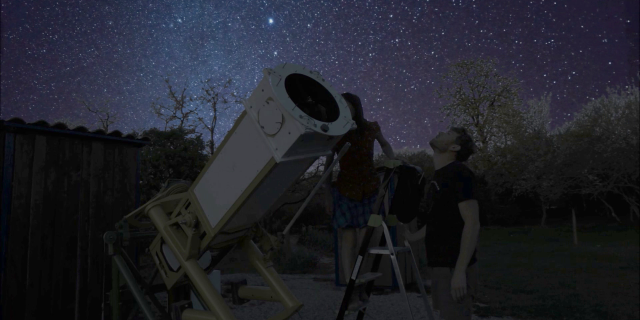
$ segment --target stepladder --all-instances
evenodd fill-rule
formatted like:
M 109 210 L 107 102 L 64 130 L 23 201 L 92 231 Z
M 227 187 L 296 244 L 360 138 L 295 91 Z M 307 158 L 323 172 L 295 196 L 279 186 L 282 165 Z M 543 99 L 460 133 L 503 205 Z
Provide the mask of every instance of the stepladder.
M 378 272 L 383 255 L 388 255 L 392 263 L 392 267 L 399 289 L 407 308 L 405 312 L 398 310 L 400 319 L 415 319 L 412 310 L 403 280 L 398 261 L 398 254 L 408 254 L 415 272 L 418 287 L 426 309 L 428 320 L 434 320 L 433 310 L 428 300 L 418 265 L 409 242 L 405 238 L 403 246 L 394 246 L 390 233 L 389 228 L 398 224 L 397 216 L 389 214 L 388 197 L 391 179 L 395 170 L 401 163 L 397 161 L 386 161 L 383 169 L 384 174 L 373 209 L 373 213 L 369 218 L 362 243 L 358 249 L 355 264 L 350 275 L 338 314 L 337 319 L 343 320 L 347 312 L 351 298 L 357 287 L 364 286 L 363 291 L 368 298 L 371 294 L 374 286 L 374 280 L 383 275 Z M 374 255 L 370 270 L 361 273 L 365 258 L 369 255 Z M 382 227 L 382 235 L 377 246 L 370 246 L 375 231 Z M 366 316 L 367 304 L 357 310 L 357 319 L 362 320 Z

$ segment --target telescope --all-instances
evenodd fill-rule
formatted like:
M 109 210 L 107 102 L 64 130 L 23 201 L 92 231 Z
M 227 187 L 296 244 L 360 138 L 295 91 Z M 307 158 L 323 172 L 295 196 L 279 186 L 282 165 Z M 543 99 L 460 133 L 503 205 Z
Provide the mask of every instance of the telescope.
M 270 263 L 251 239 L 252 230 L 261 219 L 296 181 L 321 156 L 332 155 L 332 149 L 341 137 L 356 126 L 346 102 L 319 73 L 299 65 L 284 63 L 272 69 L 263 69 L 263 78 L 247 100 L 243 101 L 244 109 L 194 182 L 190 184 L 178 183 L 165 189 L 153 199 L 127 215 L 117 225 L 119 232 L 107 232 L 104 237 L 115 264 L 123 276 L 147 319 L 155 318 L 140 287 L 118 248 L 119 244 L 128 241 L 129 228 L 150 228 L 157 232 L 149 250 L 167 289 L 173 288 L 180 279 L 187 278 L 205 310 L 185 309 L 181 316 L 183 320 L 206 319 L 236 319 L 220 294 L 209 280 L 205 269 L 211 268 L 233 247 L 240 248 L 268 286 L 242 286 L 237 293 L 241 299 L 273 301 L 283 304 L 284 310 L 268 319 L 288 319 L 302 307 L 302 303 L 295 298 Z M 213 260 L 210 251 L 219 252 Z

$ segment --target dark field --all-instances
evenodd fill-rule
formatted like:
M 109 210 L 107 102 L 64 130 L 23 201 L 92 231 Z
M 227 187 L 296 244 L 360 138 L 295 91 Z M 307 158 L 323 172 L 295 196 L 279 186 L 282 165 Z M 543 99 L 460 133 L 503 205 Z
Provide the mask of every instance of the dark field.
M 571 226 L 558 226 L 547 228 L 533 227 L 482 229 L 478 255 L 481 276 L 480 280 L 479 301 L 489 306 L 476 309 L 476 315 L 498 315 L 526 319 L 639 319 L 639 236 L 637 227 L 621 227 L 613 225 L 578 228 L 579 245 L 574 245 Z

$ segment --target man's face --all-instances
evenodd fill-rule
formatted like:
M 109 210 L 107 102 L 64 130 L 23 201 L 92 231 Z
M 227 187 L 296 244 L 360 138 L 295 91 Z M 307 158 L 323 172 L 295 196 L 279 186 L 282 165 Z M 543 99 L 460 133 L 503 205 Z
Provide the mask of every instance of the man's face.
M 441 132 L 429 142 L 433 150 L 442 153 L 446 152 L 451 146 L 455 145 L 455 141 L 458 136 L 456 132 L 450 130 L 445 132 Z

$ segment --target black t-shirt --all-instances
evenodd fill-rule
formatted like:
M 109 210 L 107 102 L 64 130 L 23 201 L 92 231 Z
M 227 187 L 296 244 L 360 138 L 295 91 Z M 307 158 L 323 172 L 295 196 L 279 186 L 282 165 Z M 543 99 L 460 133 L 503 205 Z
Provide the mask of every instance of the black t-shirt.
M 418 223 L 421 228 L 426 221 L 427 228 L 425 240 L 428 264 L 429 267 L 455 267 L 460 251 L 461 238 L 464 224 L 458 205 L 465 200 L 474 199 L 476 195 L 476 180 L 472 171 L 460 162 L 455 161 L 435 171 L 432 179 L 426 187 L 427 191 L 425 199 L 431 209 L 421 213 Z M 477 261 L 475 249 L 468 266 L 472 265 Z

